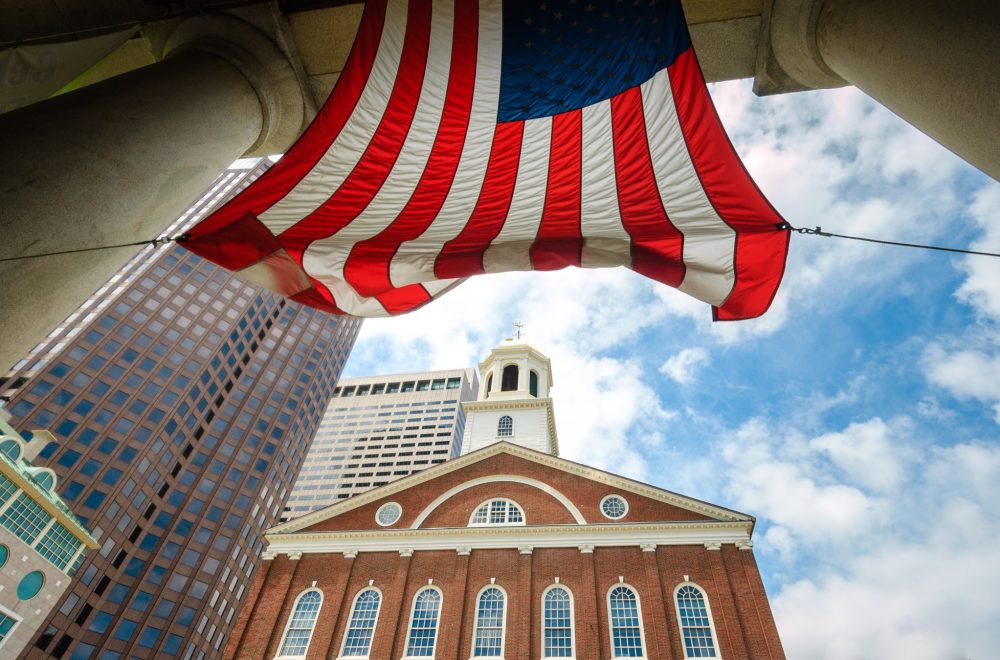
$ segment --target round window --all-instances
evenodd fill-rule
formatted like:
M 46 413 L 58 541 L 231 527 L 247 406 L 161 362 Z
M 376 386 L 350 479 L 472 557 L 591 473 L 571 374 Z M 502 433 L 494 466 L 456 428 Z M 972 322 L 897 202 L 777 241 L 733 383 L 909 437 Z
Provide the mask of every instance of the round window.
M 6 563 L 9 556 L 9 549 L 6 545 L 0 544 L 0 567 L 3 567 Z
M 45 575 L 40 571 L 32 571 L 23 577 L 17 587 L 17 595 L 20 600 L 29 600 L 39 593 L 45 581 Z
M 376 521 L 381 526 L 390 526 L 394 524 L 400 519 L 402 512 L 401 506 L 397 503 L 393 502 L 389 502 L 381 506 L 376 513 Z
M 600 507 L 603 514 L 609 519 L 616 520 L 623 518 L 628 511 L 628 505 L 625 499 L 619 495 L 608 495 L 603 498 L 600 503 Z

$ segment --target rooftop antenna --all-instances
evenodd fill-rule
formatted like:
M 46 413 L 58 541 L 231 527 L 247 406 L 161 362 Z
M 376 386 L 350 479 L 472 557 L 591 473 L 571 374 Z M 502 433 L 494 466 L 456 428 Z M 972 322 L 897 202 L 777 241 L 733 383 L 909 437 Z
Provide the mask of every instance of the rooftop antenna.
M 521 321 L 516 321 L 512 323 L 515 328 L 515 338 L 520 340 L 522 335 L 522 329 L 524 325 Z

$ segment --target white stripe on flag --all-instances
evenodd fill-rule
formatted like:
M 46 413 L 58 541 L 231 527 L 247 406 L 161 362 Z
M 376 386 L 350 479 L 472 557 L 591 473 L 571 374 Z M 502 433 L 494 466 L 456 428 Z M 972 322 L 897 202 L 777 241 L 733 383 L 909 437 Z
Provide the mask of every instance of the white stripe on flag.
M 262 213 L 258 217 L 276 236 L 309 215 L 325 203 L 353 170 L 364 153 L 386 109 L 399 67 L 405 35 L 408 9 L 406 0 L 389 0 L 382 35 L 372 70 L 364 89 L 348 121 L 326 152 L 309 173 L 290 190 L 284 197 Z
M 630 237 L 622 223 L 619 210 L 616 181 L 610 101 L 605 100 L 582 109 L 582 154 L 581 199 L 581 233 L 584 240 L 581 255 L 581 267 L 610 267 L 631 264 Z
M 718 215 L 703 188 L 687 148 L 676 111 L 667 69 L 663 69 L 641 86 L 643 107 L 651 159 L 662 203 L 672 223 L 684 235 L 683 258 L 686 268 L 685 276 L 678 289 L 694 297 L 713 304 L 722 304 L 730 294 L 735 282 L 735 256 L 736 234 Z
M 390 277 L 394 286 L 433 280 L 435 262 L 444 244 L 456 237 L 466 226 L 478 200 L 490 158 L 498 104 L 502 42 L 502 24 L 501 3 L 497 0 L 480 0 L 476 79 L 469 124 L 455 178 L 438 214 L 422 235 L 415 239 L 401 244 L 390 266 Z
M 392 223 L 408 202 L 421 178 L 433 145 L 444 107 L 444 90 L 447 86 L 454 25 L 454 7 L 447 3 L 434 3 L 432 16 L 427 66 L 412 123 L 395 162 L 384 183 L 364 210 L 348 225 L 332 236 L 313 242 L 303 254 L 303 269 L 329 286 L 326 280 L 337 281 L 344 278 L 343 267 L 355 244 L 378 234 Z M 357 300 L 370 300 L 354 293 L 341 302 L 332 288 L 337 306 L 351 314 L 355 314 L 350 307 L 358 304 Z M 350 287 L 345 283 L 343 287 L 338 285 L 335 290 L 341 295 Z
M 532 270 L 530 248 L 538 232 L 545 203 L 551 140 L 552 121 L 549 116 L 525 121 L 518 169 L 510 206 L 506 221 L 498 235 L 484 253 L 483 264 L 486 272 L 491 273 L 518 270 L 523 271 Z

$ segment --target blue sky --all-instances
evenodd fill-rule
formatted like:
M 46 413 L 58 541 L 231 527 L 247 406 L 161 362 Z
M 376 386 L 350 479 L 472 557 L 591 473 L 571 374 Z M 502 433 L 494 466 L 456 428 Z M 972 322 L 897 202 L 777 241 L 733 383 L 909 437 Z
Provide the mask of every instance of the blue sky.
M 772 308 L 761 320 L 712 325 L 708 306 L 623 269 L 509 274 L 474 278 L 422 310 L 401 318 L 365 321 L 345 376 L 473 366 L 521 320 L 528 340 L 552 358 L 555 380 L 553 394 L 563 456 L 757 515 L 755 550 L 789 658 L 988 658 L 1000 647 L 1000 511 L 1000 259 L 956 256 L 809 236 L 793 236 L 785 280 Z M 756 98 L 745 81 L 712 85 L 712 95 L 735 145 L 763 191 L 791 224 L 880 238 L 1000 250 L 1000 185 L 973 169 L 853 88 Z

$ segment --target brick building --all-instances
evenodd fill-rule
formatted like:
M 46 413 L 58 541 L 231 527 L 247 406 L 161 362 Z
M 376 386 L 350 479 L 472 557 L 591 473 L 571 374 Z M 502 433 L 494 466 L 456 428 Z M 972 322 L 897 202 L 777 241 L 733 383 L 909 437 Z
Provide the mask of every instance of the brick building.
M 525 658 L 784 658 L 783 652 L 752 550 L 752 516 L 578 464 L 530 447 L 556 444 L 508 428 L 517 415 L 504 415 L 502 410 L 467 404 L 468 429 L 487 423 L 474 417 L 490 415 L 496 428 L 495 441 L 449 461 L 314 512 L 269 530 L 263 564 L 229 640 L 226 656 L 242 658 L 476 658 L 480 657 Z M 506 343 L 482 363 L 480 400 L 509 401 L 512 410 L 523 410 L 525 397 L 547 398 L 544 390 L 514 396 L 525 380 L 510 372 L 506 386 L 489 377 L 514 364 L 522 371 L 533 348 Z M 551 432 L 547 424 L 531 424 L 542 436 Z

